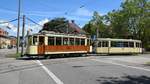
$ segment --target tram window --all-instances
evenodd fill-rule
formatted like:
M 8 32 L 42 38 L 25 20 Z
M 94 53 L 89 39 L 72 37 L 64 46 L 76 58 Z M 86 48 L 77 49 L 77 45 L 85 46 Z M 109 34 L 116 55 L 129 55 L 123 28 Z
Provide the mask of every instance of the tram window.
M 85 45 L 85 39 L 81 39 L 81 45 Z
M 128 42 L 124 42 L 123 45 L 124 43 L 124 47 L 128 47 Z
M 134 43 L 133 42 L 129 42 L 129 47 L 134 47 Z
M 98 44 L 98 47 L 102 47 L 101 42 L 102 44 L 101 40 Z
M 56 37 L 56 45 L 61 45 L 61 37 Z
M 90 39 L 87 39 L 87 44 L 89 47 L 90 43 Z
M 70 38 L 69 41 L 70 39 L 70 45 L 74 45 L 74 38 Z
M 123 42 L 118 42 L 112 41 L 111 43 L 111 47 L 124 47 L 124 46 Z
M 80 39 L 78 38 L 76 38 L 75 43 L 76 45 L 80 45 Z
M 38 45 L 37 36 L 33 36 L 33 45 Z
M 54 37 L 48 37 L 48 45 L 54 45 Z
M 141 47 L 141 43 L 136 43 L 136 47 Z
M 31 45 L 32 45 L 32 37 L 30 35 L 28 38 L 28 44 Z
M 68 45 L 68 38 L 63 38 L 63 45 Z
M 102 43 L 102 47 L 108 47 L 108 41 L 103 41 Z
M 139 45 L 140 49 L 142 46 L 142 44 L 140 42 Z
M 116 47 L 116 42 L 112 41 L 111 42 L 111 47 Z

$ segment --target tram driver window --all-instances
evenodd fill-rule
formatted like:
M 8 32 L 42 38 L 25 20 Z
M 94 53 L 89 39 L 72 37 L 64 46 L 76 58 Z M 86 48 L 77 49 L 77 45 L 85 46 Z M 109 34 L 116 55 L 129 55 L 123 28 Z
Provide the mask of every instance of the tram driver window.
M 32 45 L 32 37 L 30 35 L 28 38 L 28 44 L 31 45 Z
M 33 45 L 38 45 L 37 36 L 33 36 Z

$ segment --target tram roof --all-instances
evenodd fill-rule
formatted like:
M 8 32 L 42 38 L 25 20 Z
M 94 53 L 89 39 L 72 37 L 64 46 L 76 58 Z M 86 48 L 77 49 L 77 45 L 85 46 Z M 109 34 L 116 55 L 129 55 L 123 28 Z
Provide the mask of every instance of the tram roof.
M 59 33 L 55 33 L 51 32 L 53 33 L 36 33 L 29 36 L 48 36 L 61 37 L 73 37 L 82 38 L 86 38 L 86 35 L 78 34 L 71 34 Z
M 128 39 L 120 39 L 108 38 L 97 38 L 98 41 L 102 40 L 105 41 L 119 41 L 132 42 L 141 42 L 141 40 Z

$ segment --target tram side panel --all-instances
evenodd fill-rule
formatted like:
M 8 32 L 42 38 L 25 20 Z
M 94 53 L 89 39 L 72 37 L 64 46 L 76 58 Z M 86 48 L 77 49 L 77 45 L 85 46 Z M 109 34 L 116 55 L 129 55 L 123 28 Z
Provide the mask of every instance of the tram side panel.
M 33 43 L 33 38 L 32 41 L 30 44 L 29 46 L 28 44 L 27 53 L 29 55 L 40 55 L 38 56 L 42 55 L 55 54 L 61 54 L 76 53 L 88 53 L 92 51 L 92 47 L 90 46 L 90 42 L 88 46 L 87 44 L 88 44 L 87 40 L 85 40 L 85 44 L 81 45 L 48 45 L 48 37 L 44 37 L 44 41 L 41 43 L 38 41 L 42 39 L 41 38 L 37 38 L 35 43 L 35 38 Z
M 102 40 L 98 40 L 96 44 L 97 45 L 96 48 L 96 53 L 105 54 L 131 54 L 138 53 L 142 53 L 141 42 L 140 41 L 136 41 L 132 40 L 131 42 L 131 40 L 127 41 L 128 40 L 122 40 L 121 38 L 121 42 L 120 39 L 114 40 L 115 39 L 104 39 Z M 109 41 L 112 40 L 114 41 Z M 118 41 L 116 40 L 120 40 Z

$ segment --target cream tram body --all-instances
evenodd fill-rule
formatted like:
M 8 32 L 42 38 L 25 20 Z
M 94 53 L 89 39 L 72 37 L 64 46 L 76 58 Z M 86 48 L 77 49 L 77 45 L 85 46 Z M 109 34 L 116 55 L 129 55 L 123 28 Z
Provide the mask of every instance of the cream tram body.
M 78 54 L 87 53 L 92 51 L 92 47 L 90 45 L 90 39 L 85 36 L 81 35 L 61 34 L 33 34 L 35 35 L 30 35 L 28 38 L 28 45 L 27 47 L 26 54 L 30 56 L 32 55 L 36 56 L 37 55 L 41 56 L 42 55 L 59 54 Z
M 138 53 L 142 53 L 141 42 L 140 40 L 126 39 L 118 39 L 104 38 L 98 38 L 96 42 L 97 46 L 96 47 L 96 53 L 112 54 L 131 54 Z

